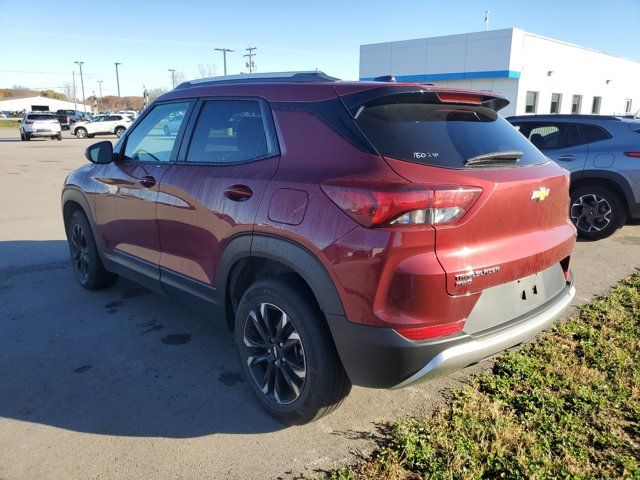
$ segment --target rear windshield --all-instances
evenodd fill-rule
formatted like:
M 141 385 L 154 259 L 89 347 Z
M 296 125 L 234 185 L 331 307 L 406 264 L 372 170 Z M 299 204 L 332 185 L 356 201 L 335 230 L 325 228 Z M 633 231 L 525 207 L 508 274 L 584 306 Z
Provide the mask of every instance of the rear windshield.
M 512 151 L 522 151 L 523 155 L 515 166 L 537 164 L 547 162 L 546 158 L 528 141 L 503 118 L 490 108 L 479 106 L 421 103 L 386 103 L 362 108 L 358 112 L 355 121 L 370 141 L 383 156 L 429 165 L 451 168 L 466 168 L 465 161 L 476 156 L 490 153 Z
M 53 115 L 49 114 L 28 114 L 26 119 L 33 120 L 57 120 L 57 117 Z

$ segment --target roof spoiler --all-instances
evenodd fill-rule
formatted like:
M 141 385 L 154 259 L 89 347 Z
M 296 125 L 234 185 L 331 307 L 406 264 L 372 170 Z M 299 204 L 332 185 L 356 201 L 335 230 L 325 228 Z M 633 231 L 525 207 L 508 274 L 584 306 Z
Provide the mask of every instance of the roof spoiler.
M 500 94 L 484 91 L 460 90 L 404 85 L 392 85 L 369 88 L 352 93 L 345 89 L 342 94 L 338 85 L 336 88 L 351 116 L 355 118 L 362 107 L 371 106 L 393 102 L 420 103 L 433 103 L 475 105 L 486 107 L 498 111 L 510 104 L 508 99 Z

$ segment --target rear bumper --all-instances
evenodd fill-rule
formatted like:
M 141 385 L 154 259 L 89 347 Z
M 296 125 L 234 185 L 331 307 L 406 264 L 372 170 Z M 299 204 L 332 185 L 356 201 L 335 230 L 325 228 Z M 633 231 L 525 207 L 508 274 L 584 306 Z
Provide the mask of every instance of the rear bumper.
M 26 133 L 33 137 L 37 137 L 41 136 L 44 137 L 48 137 L 55 136 L 61 133 L 60 129 L 56 130 L 36 131 L 29 131 L 25 130 L 25 134 Z
M 554 322 L 555 320 L 570 303 L 575 295 L 575 289 L 572 285 L 559 299 L 546 308 L 527 319 L 501 331 L 475 339 L 471 338 L 464 342 L 446 349 L 441 352 L 410 377 L 397 384 L 392 388 L 400 388 L 418 381 L 434 378 L 441 376 L 475 363 L 521 343 L 531 338 Z
M 348 376 L 354 384 L 374 388 L 400 388 L 418 381 L 432 379 L 466 367 L 523 342 L 531 338 L 554 322 L 570 303 L 575 295 L 575 287 L 568 281 L 563 289 L 543 304 L 524 314 L 486 331 L 475 334 L 464 333 L 427 341 L 412 341 L 403 337 L 392 329 L 365 326 L 352 323 L 342 316 L 328 315 L 329 324 L 340 356 Z

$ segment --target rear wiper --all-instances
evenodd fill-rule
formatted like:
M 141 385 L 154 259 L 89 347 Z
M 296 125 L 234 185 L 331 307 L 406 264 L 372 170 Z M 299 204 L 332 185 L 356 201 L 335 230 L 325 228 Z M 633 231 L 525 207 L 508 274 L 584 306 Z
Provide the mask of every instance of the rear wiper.
M 523 155 L 523 151 L 503 151 L 499 152 L 493 152 L 471 157 L 465 161 L 465 165 L 478 165 L 501 164 L 517 163 Z

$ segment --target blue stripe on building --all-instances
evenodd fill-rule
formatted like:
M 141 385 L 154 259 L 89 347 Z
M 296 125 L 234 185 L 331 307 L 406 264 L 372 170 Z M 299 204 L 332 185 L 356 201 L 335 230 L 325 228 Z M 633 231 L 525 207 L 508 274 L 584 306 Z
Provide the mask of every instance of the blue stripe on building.
M 448 80 L 477 79 L 484 78 L 511 78 L 516 79 L 520 78 L 520 72 L 509 70 L 498 70 L 496 71 L 460 72 L 443 73 L 433 74 L 399 75 L 395 75 L 396 80 L 399 82 L 422 82 Z M 364 77 L 359 80 L 373 80 L 375 77 Z

